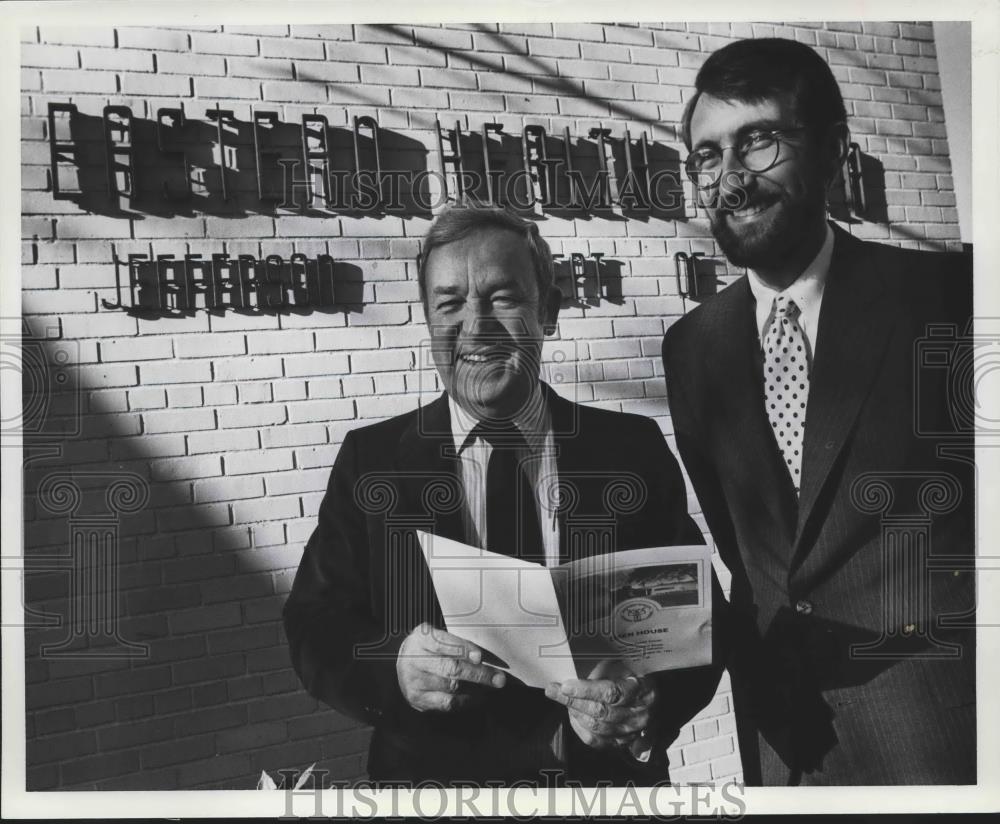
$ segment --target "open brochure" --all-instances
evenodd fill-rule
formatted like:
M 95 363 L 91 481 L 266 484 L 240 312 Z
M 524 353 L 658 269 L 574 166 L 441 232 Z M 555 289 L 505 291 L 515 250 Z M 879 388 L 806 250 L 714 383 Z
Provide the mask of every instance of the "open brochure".
M 484 550 L 418 530 L 418 535 L 448 631 L 482 647 L 485 661 L 512 674 L 530 686 L 545 688 L 547 684 L 623 666 L 638 675 L 664 670 L 703 666 L 711 663 L 711 555 L 708 546 L 675 546 L 622 551 L 550 567 Z

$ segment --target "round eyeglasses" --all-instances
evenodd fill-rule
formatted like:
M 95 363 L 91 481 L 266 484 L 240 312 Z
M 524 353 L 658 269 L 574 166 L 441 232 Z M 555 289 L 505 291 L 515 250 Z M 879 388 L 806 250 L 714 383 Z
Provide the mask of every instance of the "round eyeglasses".
M 780 155 L 781 141 L 792 135 L 805 131 L 805 127 L 789 128 L 750 132 L 737 143 L 729 146 L 713 147 L 702 147 L 690 153 L 685 162 L 685 172 L 698 189 L 710 189 L 718 185 L 723 169 L 723 151 L 728 148 L 735 149 L 738 160 L 745 169 L 754 173 L 762 173 L 772 168 L 778 161 Z

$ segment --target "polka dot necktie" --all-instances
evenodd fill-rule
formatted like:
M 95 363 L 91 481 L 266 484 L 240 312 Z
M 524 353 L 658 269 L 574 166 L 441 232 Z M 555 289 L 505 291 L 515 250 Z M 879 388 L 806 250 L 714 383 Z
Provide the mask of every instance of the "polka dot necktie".
M 803 439 L 809 383 L 809 366 L 804 333 L 798 323 L 799 309 L 793 301 L 784 295 L 777 295 L 774 300 L 773 319 L 766 333 L 763 345 L 764 355 L 765 405 L 770 424 L 798 495 L 800 487 Z

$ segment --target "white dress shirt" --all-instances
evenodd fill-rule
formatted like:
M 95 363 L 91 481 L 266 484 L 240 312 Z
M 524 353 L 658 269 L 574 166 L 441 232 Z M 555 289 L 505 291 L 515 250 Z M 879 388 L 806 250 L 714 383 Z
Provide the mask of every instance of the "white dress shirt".
M 819 316 L 826 281 L 833 252 L 834 236 L 831 227 L 827 222 L 825 239 L 817 255 L 794 282 L 781 292 L 775 290 L 765 284 L 753 270 L 748 270 L 749 285 L 756 302 L 756 319 L 760 345 L 773 319 L 773 306 L 775 297 L 782 293 L 794 302 L 800 311 L 798 321 L 805 337 L 808 350 L 809 364 L 813 362 L 816 350 Z
M 558 481 L 556 455 L 550 413 L 540 388 L 536 383 L 535 396 L 513 421 L 527 442 L 527 450 L 521 449 L 522 466 L 533 491 L 542 534 L 546 566 L 559 565 L 559 528 L 557 516 L 550 491 Z M 483 548 L 487 546 L 487 519 L 486 478 L 492 447 L 487 441 L 472 432 L 478 421 L 470 415 L 449 395 L 451 428 L 456 451 L 459 457 L 467 504 L 463 514 L 467 542 Z

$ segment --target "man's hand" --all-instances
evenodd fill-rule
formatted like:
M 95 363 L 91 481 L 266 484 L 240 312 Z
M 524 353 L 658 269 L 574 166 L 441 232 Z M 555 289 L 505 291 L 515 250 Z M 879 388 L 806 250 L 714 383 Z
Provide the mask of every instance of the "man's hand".
M 477 685 L 490 689 L 503 687 L 506 681 L 504 673 L 482 664 L 482 650 L 475 645 L 457 636 L 423 623 L 414 629 L 401 644 L 396 664 L 397 676 L 402 693 L 410 705 L 418 711 L 435 711 L 448 712 L 469 706 L 475 700 Z
M 658 697 L 655 683 L 650 679 L 629 675 L 618 679 L 598 679 L 592 680 L 570 679 L 561 683 L 550 684 L 546 689 L 546 696 L 566 706 L 571 726 L 582 742 L 596 749 L 627 747 L 637 758 L 649 748 L 643 735 L 652 718 L 652 713 Z

